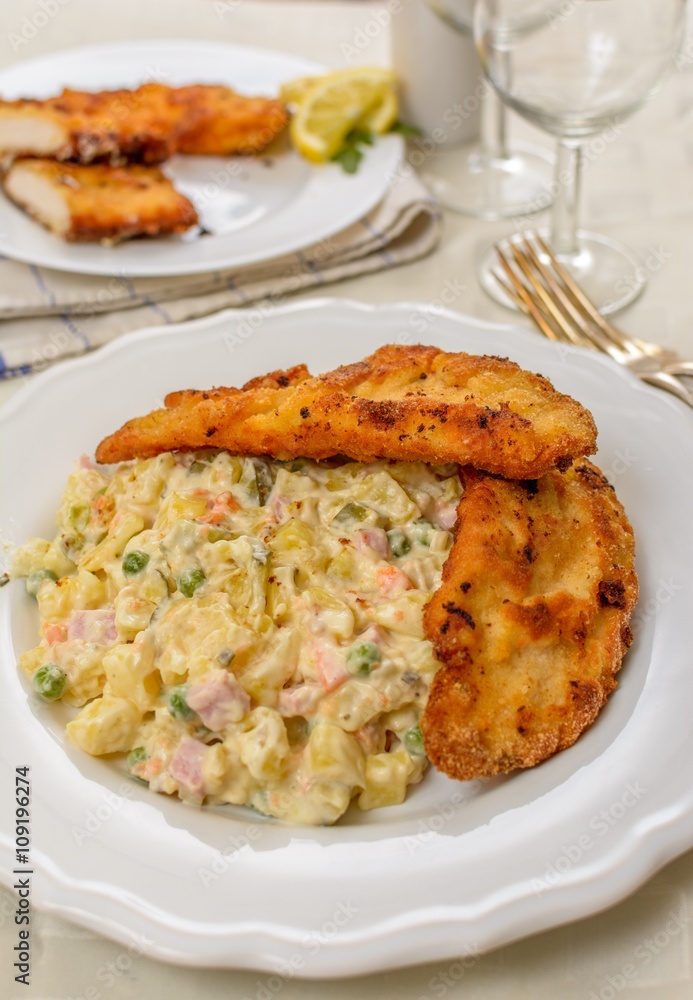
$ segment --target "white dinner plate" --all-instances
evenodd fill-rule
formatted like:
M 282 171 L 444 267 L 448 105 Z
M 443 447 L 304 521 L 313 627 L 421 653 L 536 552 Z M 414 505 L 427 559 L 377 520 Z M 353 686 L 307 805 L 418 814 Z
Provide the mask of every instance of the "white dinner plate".
M 402 157 L 403 144 L 400 135 L 384 135 L 365 151 L 357 173 L 348 176 L 335 162 L 317 166 L 305 162 L 281 136 L 266 153 L 256 157 L 207 157 L 175 156 L 162 167 L 197 207 L 205 233 L 126 241 L 114 247 L 69 243 L 46 231 L 0 194 L 0 253 L 31 264 L 84 274 L 136 276 L 166 276 L 207 272 L 223 268 L 235 268 L 270 259 L 316 244 L 360 219 L 382 199 Z M 6 100 L 24 97 L 46 98 L 67 86 L 91 91 L 127 87 L 155 81 L 173 85 L 218 82 L 250 95 L 276 96 L 281 82 L 326 71 L 325 67 L 287 54 L 239 45 L 172 40 L 115 43 L 64 51 L 14 65 L 0 72 L 0 96 Z
M 256 968 L 293 977 L 345 976 L 416 963 L 465 956 L 594 912 L 631 892 L 665 862 L 693 845 L 692 719 L 693 689 L 693 534 L 689 509 L 693 492 L 693 418 L 672 398 L 646 386 L 602 356 L 552 344 L 527 331 L 416 305 L 374 307 L 328 299 L 274 310 L 233 311 L 183 325 L 129 335 L 80 360 L 63 364 L 37 377 L 0 412 L 0 531 L 8 548 L 35 534 L 52 536 L 54 514 L 74 460 L 127 418 L 151 410 L 170 389 L 240 383 L 267 370 L 306 361 L 315 372 L 361 358 L 383 342 L 429 342 L 446 349 L 505 355 L 548 377 L 592 409 L 600 431 L 599 463 L 612 479 L 636 530 L 641 597 L 633 622 L 635 637 L 617 688 L 594 726 L 571 748 L 532 770 L 489 781 L 457 783 L 431 770 L 401 806 L 361 814 L 354 808 L 333 828 L 291 828 L 236 807 L 196 809 L 131 782 L 115 761 L 91 758 L 65 743 L 65 707 L 37 704 L 16 669 L 16 656 L 37 641 L 37 610 L 20 581 L 0 589 L 0 653 L 2 676 L 0 863 L 8 886 L 15 878 L 14 805 L 9 794 L 15 767 L 29 766 L 32 785 L 31 850 L 33 904 L 159 957 L 188 964 Z

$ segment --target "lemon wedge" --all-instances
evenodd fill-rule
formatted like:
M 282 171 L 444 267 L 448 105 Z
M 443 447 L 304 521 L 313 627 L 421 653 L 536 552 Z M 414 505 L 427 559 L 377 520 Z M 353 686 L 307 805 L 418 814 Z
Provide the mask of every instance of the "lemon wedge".
M 322 79 L 319 77 L 310 76 L 299 78 L 286 82 L 280 86 L 279 95 L 281 102 L 299 105 L 311 88 Z
M 376 67 L 356 67 L 315 78 L 303 78 L 283 88 L 282 95 L 285 100 L 290 100 L 297 105 L 290 127 L 290 135 L 295 148 L 308 160 L 318 163 L 327 161 L 340 151 L 349 132 L 357 126 L 380 134 L 392 125 L 397 116 L 396 76 L 393 71 Z
M 399 104 L 396 91 L 392 89 L 386 92 L 382 100 L 358 123 L 359 127 L 376 134 L 384 134 L 394 125 L 398 118 L 399 112 Z

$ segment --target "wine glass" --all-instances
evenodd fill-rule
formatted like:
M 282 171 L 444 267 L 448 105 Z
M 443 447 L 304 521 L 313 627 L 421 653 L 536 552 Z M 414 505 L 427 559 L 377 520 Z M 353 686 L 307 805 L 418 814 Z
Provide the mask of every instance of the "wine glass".
M 555 158 L 549 150 L 516 141 L 509 149 L 507 139 L 507 111 L 491 87 L 482 78 L 479 90 L 470 100 L 479 105 L 481 130 L 480 141 L 466 144 L 460 149 L 442 149 L 430 155 L 420 172 L 422 179 L 443 206 L 453 211 L 490 221 L 537 212 L 547 208 L 552 200 L 549 192 Z M 426 0 L 430 8 L 446 23 L 461 33 L 472 36 L 474 0 Z
M 526 119 L 559 138 L 553 194 L 554 198 L 550 231 L 540 231 L 562 263 L 603 313 L 611 313 L 632 302 L 642 292 L 646 279 L 635 253 L 609 237 L 577 229 L 583 142 L 600 134 L 606 146 L 617 139 L 625 120 L 658 92 L 673 67 L 684 33 L 686 0 L 478 0 L 475 12 L 475 36 L 484 71 L 504 101 Z M 496 265 L 495 252 L 490 251 L 481 262 L 479 276 L 483 287 L 494 299 L 513 308 L 493 276 Z M 531 10 L 533 18 L 518 29 L 518 16 Z M 506 250 L 513 240 L 504 241 Z

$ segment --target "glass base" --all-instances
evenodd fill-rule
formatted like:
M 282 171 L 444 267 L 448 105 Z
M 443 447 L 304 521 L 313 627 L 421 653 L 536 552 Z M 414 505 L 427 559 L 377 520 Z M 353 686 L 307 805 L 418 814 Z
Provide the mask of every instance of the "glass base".
M 572 255 L 555 254 L 557 258 L 603 315 L 614 313 L 628 306 L 638 298 L 646 286 L 647 278 L 646 272 L 634 252 L 619 242 L 603 235 L 580 230 L 577 234 L 579 251 Z M 478 278 L 482 287 L 492 299 L 509 309 L 518 312 L 518 308 L 495 279 L 494 272 L 501 271 L 495 251 L 492 246 L 483 256 L 478 267 Z M 498 242 L 501 249 L 508 250 L 511 244 L 521 238 L 521 233 Z M 551 235 L 549 229 L 540 229 L 539 234 L 551 247 Z
M 553 154 L 547 150 L 522 143 L 514 143 L 508 157 L 488 159 L 482 152 L 481 144 L 475 143 L 448 150 L 439 150 L 429 156 L 419 170 L 419 174 L 424 183 L 444 207 L 455 212 L 490 221 L 524 215 L 530 215 L 548 208 L 553 200 L 550 191 L 555 160 Z

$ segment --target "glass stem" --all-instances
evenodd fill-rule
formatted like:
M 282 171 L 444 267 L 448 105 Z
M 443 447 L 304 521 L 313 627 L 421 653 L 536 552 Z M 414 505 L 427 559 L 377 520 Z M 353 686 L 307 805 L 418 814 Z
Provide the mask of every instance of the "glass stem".
M 578 253 L 577 237 L 579 200 L 582 172 L 582 147 L 579 142 L 564 140 L 560 140 L 558 145 L 554 184 L 555 194 L 551 217 L 551 246 L 556 255 L 571 256 Z
M 485 160 L 489 161 L 508 157 L 507 144 L 506 124 L 507 116 L 505 107 L 498 95 L 487 80 L 488 89 L 482 101 L 480 129 L 482 153 Z

